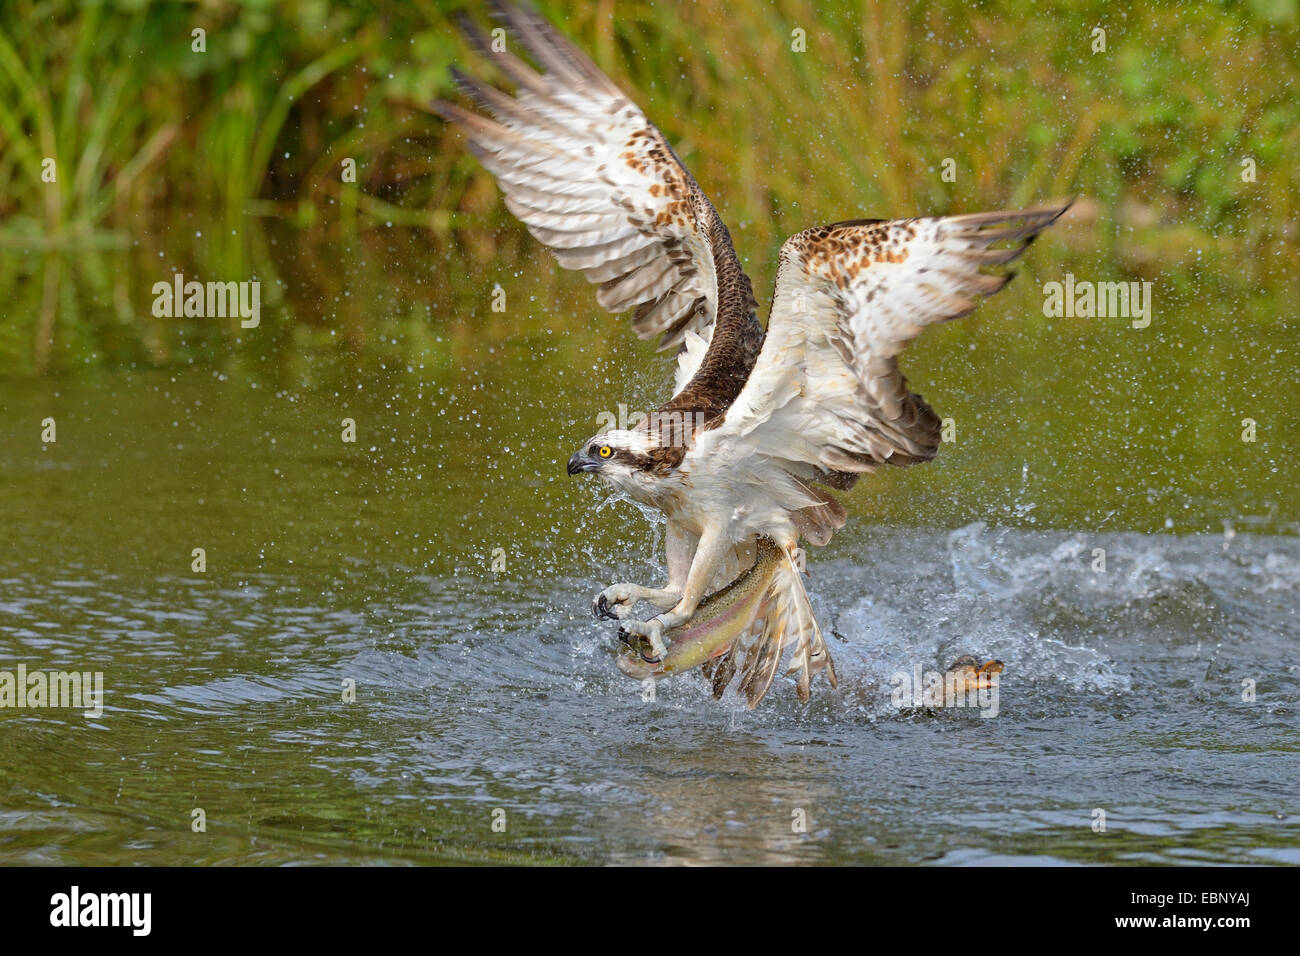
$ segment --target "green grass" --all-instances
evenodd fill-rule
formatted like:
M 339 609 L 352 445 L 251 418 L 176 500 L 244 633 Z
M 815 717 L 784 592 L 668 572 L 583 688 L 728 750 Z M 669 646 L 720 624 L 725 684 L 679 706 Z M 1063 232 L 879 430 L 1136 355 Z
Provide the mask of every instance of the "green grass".
M 1296 0 L 1190 4 L 1152 3 L 1123 11 L 1101 1 L 1048 10 L 1033 2 L 829 3 L 795 0 L 679 5 L 599 2 L 539 5 L 657 121 L 727 218 L 761 288 L 770 280 L 770 259 L 784 237 L 815 222 L 1015 206 L 1069 195 L 1084 196 L 1074 250 L 1108 276 L 1159 277 L 1184 292 L 1221 284 L 1273 293 L 1293 287 L 1297 251 L 1300 40 Z M 432 284 L 536 267 L 534 243 L 498 202 L 491 178 L 464 151 L 462 137 L 422 109 L 433 96 L 453 96 L 447 67 L 476 62 L 450 25 L 455 4 L 244 0 L 209 4 L 14 0 L 0 9 L 0 297 L 0 372 L 22 373 L 126 360 L 165 363 L 174 352 L 152 323 L 140 284 L 164 264 L 236 278 L 273 271 L 259 219 L 296 231 L 303 246 L 414 231 L 403 243 L 448 266 Z M 442 312 L 425 317 L 434 330 L 462 321 Z M 343 160 L 357 162 L 358 183 L 341 182 Z M 206 52 L 191 49 L 194 29 L 206 30 Z M 41 179 L 45 158 L 56 160 L 57 181 Z M 1106 30 L 1106 52 L 1093 52 L 1095 28 Z M 1256 181 L 1241 179 L 1245 159 L 1255 162 Z M 794 30 L 804 31 L 805 51 L 791 49 Z M 340 336 L 352 349 L 369 336 Z M 940 176 L 950 159 L 956 181 Z

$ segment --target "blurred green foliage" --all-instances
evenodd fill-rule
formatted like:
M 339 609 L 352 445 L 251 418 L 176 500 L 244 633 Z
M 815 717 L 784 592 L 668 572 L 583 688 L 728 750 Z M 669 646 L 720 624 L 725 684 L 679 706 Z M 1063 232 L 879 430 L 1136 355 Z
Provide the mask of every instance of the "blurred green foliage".
M 1066 246 L 1109 278 L 1161 276 L 1184 294 L 1221 284 L 1276 294 L 1295 280 L 1300 117 L 1297 0 L 1120 6 L 1096 1 L 1048 7 L 1026 0 L 900 4 L 798 1 L 679 4 L 601 1 L 539 6 L 627 90 L 664 131 L 731 224 L 760 289 L 771 279 L 771 259 L 784 237 L 815 222 L 1015 206 L 1070 195 L 1082 196 Z M 458 3 L 225 0 L 206 2 L 11 0 L 0 10 L 0 372 L 13 373 L 204 355 L 151 320 L 147 288 L 163 268 L 271 280 L 284 271 L 287 244 L 322 244 L 310 302 L 290 290 L 268 302 L 297 310 L 295 323 L 328 329 L 330 340 L 358 349 L 377 338 L 358 306 L 325 307 L 348 292 L 333 267 L 341 250 L 370 250 L 371 261 L 434 262 L 434 274 L 406 280 L 408 295 L 391 318 L 421 342 L 472 321 L 457 306 L 503 270 L 531 270 L 547 261 L 498 201 L 491 179 L 464 150 L 461 136 L 424 111 L 433 96 L 454 96 L 447 67 L 475 61 L 451 25 Z M 226 326 L 192 331 L 218 354 L 234 332 Z M 357 183 L 340 177 L 344 159 L 356 161 Z M 56 182 L 41 178 L 45 158 L 55 159 Z M 288 330 L 278 341 L 301 346 L 304 333 Z

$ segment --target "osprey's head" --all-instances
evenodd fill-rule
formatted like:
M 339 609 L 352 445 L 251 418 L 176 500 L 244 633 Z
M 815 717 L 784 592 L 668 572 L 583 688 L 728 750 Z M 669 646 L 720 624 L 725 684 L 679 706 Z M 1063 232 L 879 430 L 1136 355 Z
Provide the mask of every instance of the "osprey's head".
M 655 463 L 649 453 L 651 449 L 648 436 L 642 431 L 611 430 L 596 435 L 590 439 L 569 459 L 567 469 L 569 475 L 592 472 L 618 487 L 648 473 Z
M 642 503 L 665 509 L 680 492 L 685 473 L 679 469 L 685 454 L 685 446 L 660 444 L 647 428 L 639 427 L 634 430 L 610 430 L 593 436 L 569 460 L 567 470 L 570 475 L 590 472 L 599 476 L 616 490 Z
M 648 471 L 655 465 L 649 454 L 650 445 L 645 432 L 629 432 L 614 428 L 614 431 L 599 433 L 585 441 L 569 460 L 568 475 L 579 475 L 583 472 L 594 472 L 608 481 L 614 481 L 620 476 L 630 476 L 633 472 Z

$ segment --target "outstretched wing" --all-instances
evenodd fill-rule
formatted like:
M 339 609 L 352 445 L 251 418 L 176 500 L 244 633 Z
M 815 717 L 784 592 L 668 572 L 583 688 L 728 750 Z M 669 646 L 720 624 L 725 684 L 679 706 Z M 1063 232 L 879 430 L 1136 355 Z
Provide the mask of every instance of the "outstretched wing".
M 461 89 L 492 115 L 492 119 L 443 101 L 434 102 L 434 111 L 463 129 L 476 156 L 496 176 L 509 208 L 566 268 L 582 270 L 590 281 L 600 284 L 597 301 L 614 314 L 634 308 L 633 328 L 642 339 L 660 337 L 661 350 L 681 346 L 677 382 L 680 389 L 700 366 L 721 308 L 725 318 L 733 310 L 720 303 L 720 280 L 740 268 L 726 230 L 713 207 L 656 127 L 589 59 L 532 9 L 502 4 L 499 13 L 508 29 L 546 71 L 540 74 L 508 51 L 494 52 L 491 42 L 467 19 L 461 24 L 476 46 L 519 86 L 514 97 L 453 70 Z M 746 279 L 741 290 L 724 280 L 722 297 L 748 294 L 751 313 L 756 308 Z
M 719 427 L 704 437 L 719 449 L 729 445 L 733 461 L 752 455 L 778 463 L 794 477 L 844 487 L 881 464 L 909 464 L 934 458 L 940 441 L 940 420 L 922 398 L 910 391 L 897 363 L 897 354 L 926 326 L 969 314 L 981 298 L 1001 290 L 1012 275 L 986 273 L 984 268 L 1006 263 L 1018 257 L 1037 234 L 1068 209 L 1068 204 L 1052 208 L 891 221 L 854 221 L 813 228 L 791 237 L 782 248 L 767 338 L 751 376 Z

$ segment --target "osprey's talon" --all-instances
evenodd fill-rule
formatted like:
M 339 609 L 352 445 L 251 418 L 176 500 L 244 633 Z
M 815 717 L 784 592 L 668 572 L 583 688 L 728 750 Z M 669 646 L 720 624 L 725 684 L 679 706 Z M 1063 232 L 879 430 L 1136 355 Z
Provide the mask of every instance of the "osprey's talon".
M 592 604 L 592 613 L 598 619 L 617 619 L 617 616 L 612 609 L 603 591 Z
M 611 595 L 612 587 L 600 593 L 593 602 L 592 607 L 593 614 L 597 619 L 620 620 L 630 612 L 632 608 L 631 603 L 620 602 L 617 596 Z
M 662 638 L 663 624 L 658 618 L 653 618 L 648 621 L 626 621 L 619 627 L 619 639 L 625 643 L 647 663 L 659 663 L 667 652 L 667 648 Z
M 619 635 L 620 640 L 629 647 L 638 658 L 648 664 L 659 664 L 662 660 L 662 656 L 654 654 L 645 638 L 638 635 L 632 635 L 620 628 Z
M 593 602 L 592 609 L 594 615 L 597 619 L 620 620 L 626 617 L 630 614 L 638 600 L 630 591 L 633 586 L 621 584 L 616 584 L 608 587 L 598 595 Z

